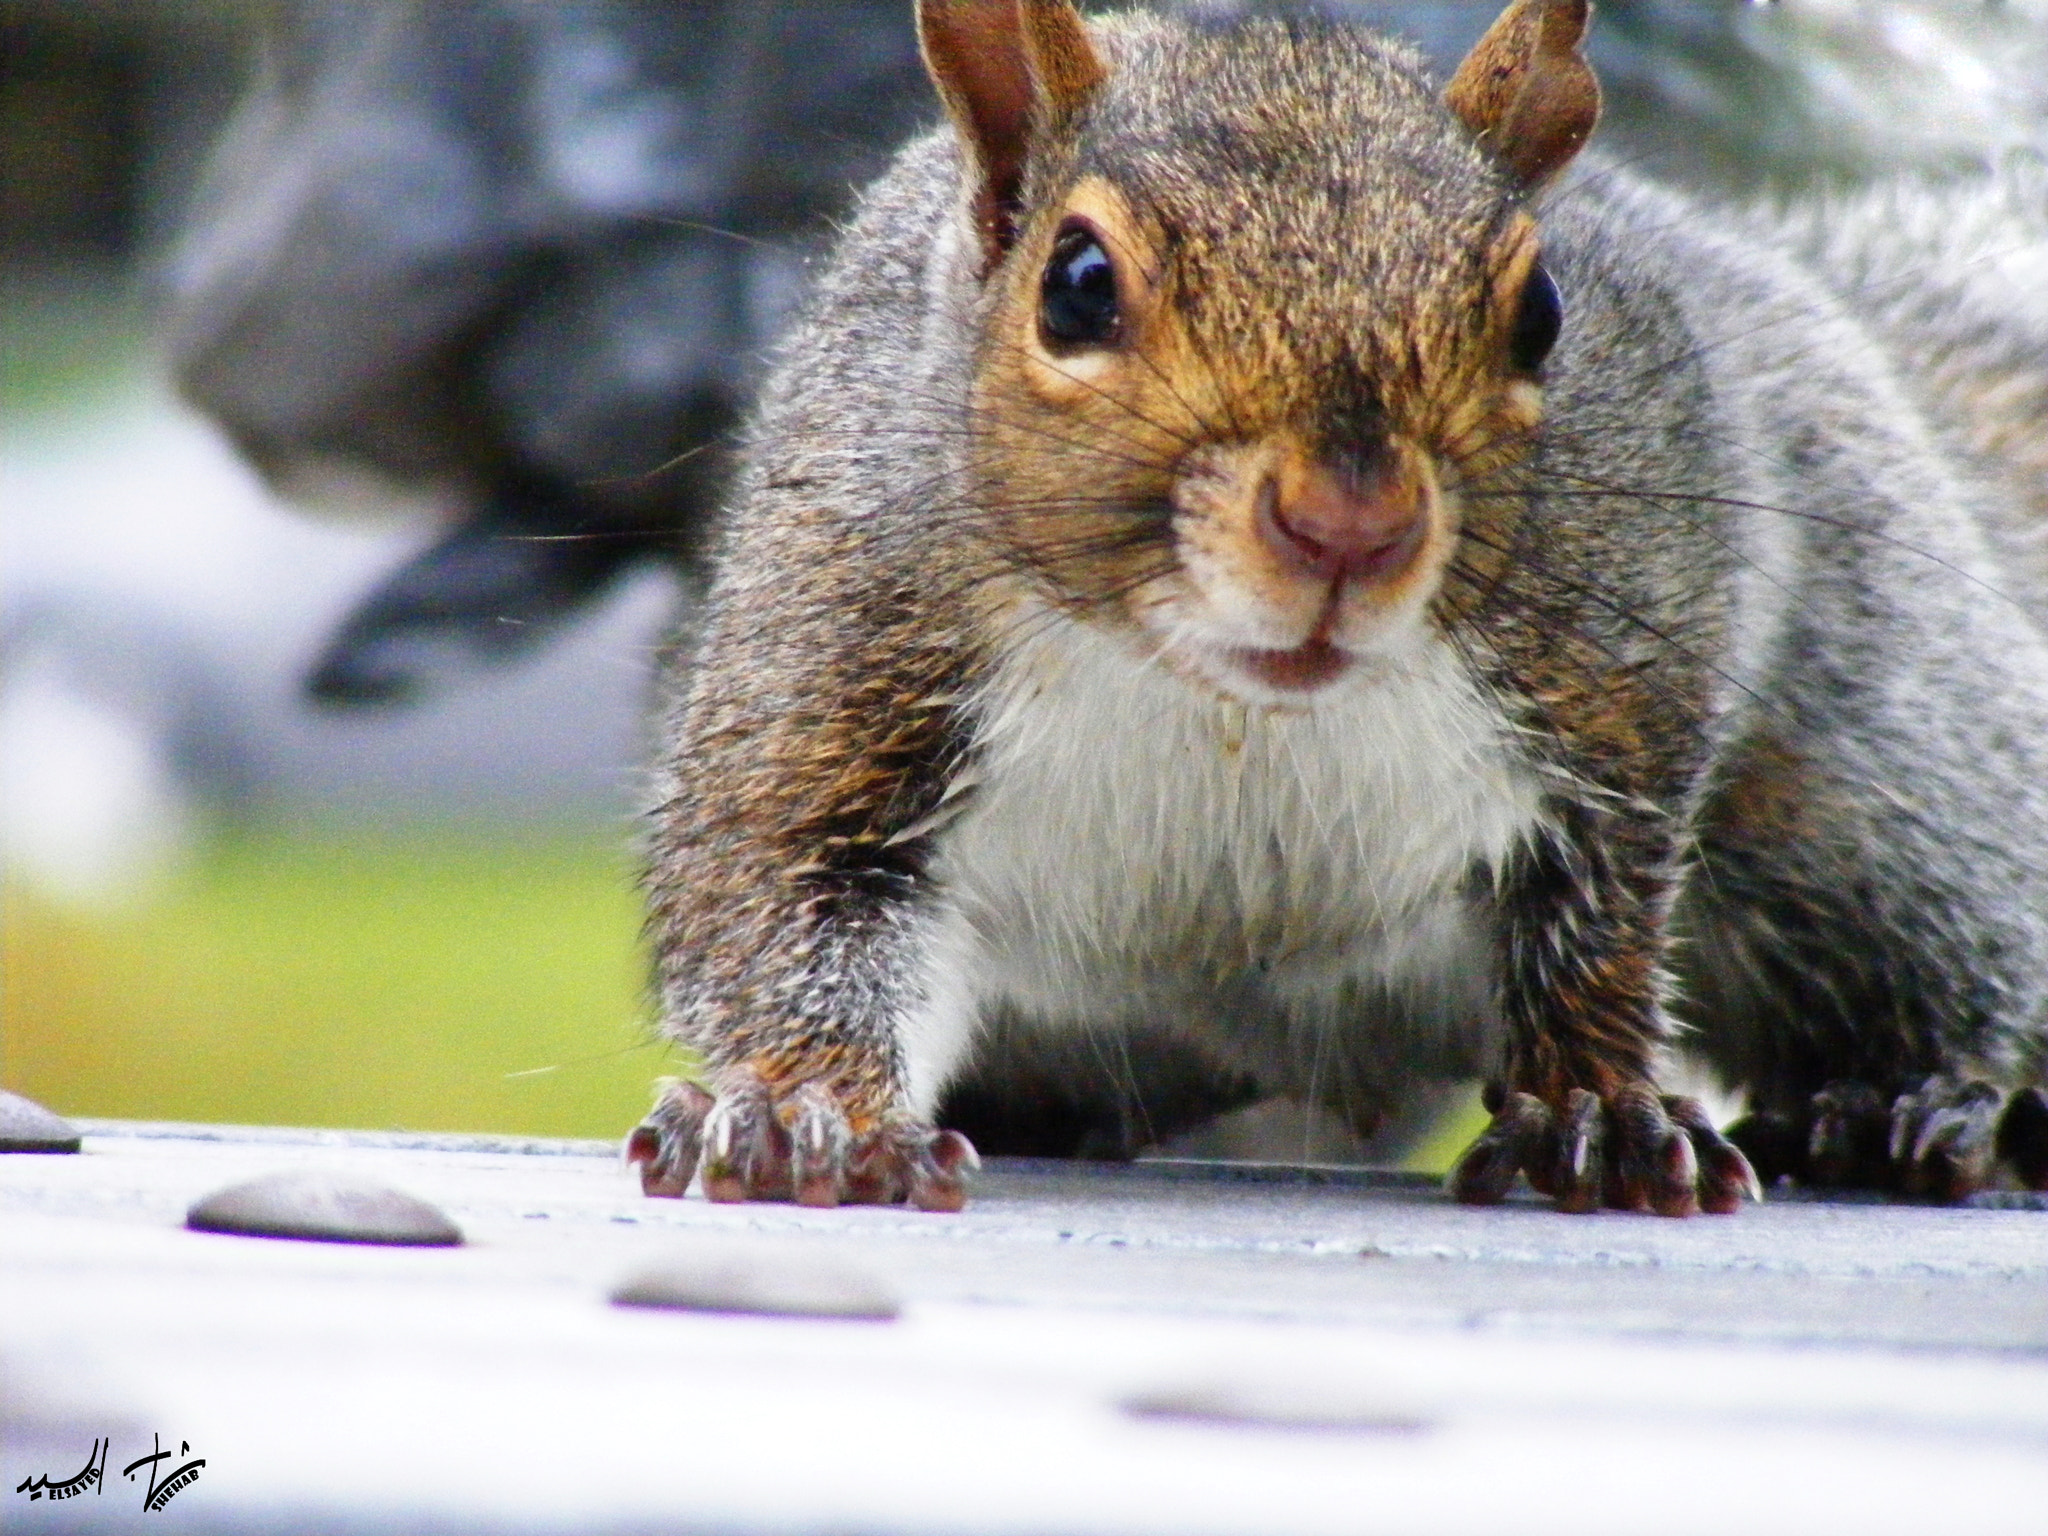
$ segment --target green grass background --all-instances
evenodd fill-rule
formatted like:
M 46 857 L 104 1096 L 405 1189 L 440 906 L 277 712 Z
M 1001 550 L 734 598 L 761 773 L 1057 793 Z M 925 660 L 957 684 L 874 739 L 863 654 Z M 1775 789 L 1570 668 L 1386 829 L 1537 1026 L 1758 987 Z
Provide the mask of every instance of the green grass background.
M 649 1039 L 637 902 L 625 853 L 597 838 L 242 832 L 224 841 L 163 901 L 125 916 L 89 916 L 57 908 L 11 881 L 0 916 L 4 981 L 0 1073 L 8 1087 L 65 1114 L 352 1127 L 477 1130 L 617 1138 L 641 1116 L 654 1076 L 679 1069 L 675 1056 Z

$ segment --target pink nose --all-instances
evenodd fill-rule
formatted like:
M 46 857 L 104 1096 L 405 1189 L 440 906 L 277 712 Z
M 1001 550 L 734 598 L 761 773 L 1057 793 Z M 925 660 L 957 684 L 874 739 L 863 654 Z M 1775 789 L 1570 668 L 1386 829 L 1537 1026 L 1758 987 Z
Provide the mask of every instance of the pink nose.
M 1419 547 L 1424 524 L 1422 496 L 1408 478 L 1381 468 L 1362 475 L 1345 475 L 1314 463 L 1284 488 L 1280 477 L 1269 473 L 1259 489 L 1258 525 L 1266 544 L 1285 564 L 1317 579 L 1374 580 L 1392 577 L 1407 565 Z

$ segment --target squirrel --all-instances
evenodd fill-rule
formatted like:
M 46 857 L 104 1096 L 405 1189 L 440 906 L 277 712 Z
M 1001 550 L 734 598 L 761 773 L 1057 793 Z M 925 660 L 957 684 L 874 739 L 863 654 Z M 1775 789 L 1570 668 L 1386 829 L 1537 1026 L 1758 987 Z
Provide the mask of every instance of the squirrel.
M 648 1194 L 730 1199 L 961 1207 L 977 1155 L 933 1110 L 989 1034 L 1092 1042 L 1163 1032 L 1281 1092 L 1364 1122 L 1423 1083 L 1482 1076 L 1491 1120 L 1449 1177 L 1457 1200 L 1498 1203 L 1522 1178 L 1564 1211 L 1731 1212 L 1780 1175 L 1952 1201 L 2005 1178 L 2048 1188 L 2048 633 L 2038 601 L 2005 590 L 2043 502 L 2043 350 L 1955 343 L 1910 295 L 1911 233 L 1879 211 L 1862 222 L 1893 253 L 1830 269 L 1838 234 L 1756 214 L 1710 213 L 1581 151 L 1600 114 L 1585 0 L 1513 0 L 1441 89 L 1409 48 L 1335 21 L 1082 16 L 1064 0 L 921 0 L 919 36 L 946 117 L 865 194 L 757 402 L 702 618 L 671 660 L 646 878 L 663 1028 L 703 1058 L 702 1082 L 668 1081 L 626 1147 Z M 1679 1041 L 1748 1094 L 1749 1115 L 1728 1131 L 1658 1081 Z M 2048 201 L 2015 195 L 2012 243 L 2048 241 Z

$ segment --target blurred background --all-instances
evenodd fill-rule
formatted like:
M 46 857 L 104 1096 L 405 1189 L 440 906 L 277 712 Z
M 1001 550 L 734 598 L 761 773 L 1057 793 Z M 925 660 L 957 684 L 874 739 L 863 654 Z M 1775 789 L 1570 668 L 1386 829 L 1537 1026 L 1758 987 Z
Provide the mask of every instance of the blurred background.
M 635 1121 L 670 1054 L 648 1041 L 632 852 L 644 707 L 662 635 L 687 609 L 724 443 L 828 220 L 932 107 L 916 63 L 907 1 L 9 0 L 0 12 L 0 1022 L 0 1080 L 66 1114 L 616 1136 Z M 2048 0 L 1606 1 L 1594 47 L 1611 104 L 1602 142 L 1652 173 L 1731 197 L 1791 196 L 1900 171 L 1939 174 L 2048 144 Z M 1337 6 L 1409 35 L 1448 67 L 1499 8 L 1473 2 Z M 1444 1162 L 1468 1134 L 1463 1103 L 1390 1150 L 1423 1166 Z M 1293 1156 L 1369 1153 L 1332 1127 L 1264 1111 Z

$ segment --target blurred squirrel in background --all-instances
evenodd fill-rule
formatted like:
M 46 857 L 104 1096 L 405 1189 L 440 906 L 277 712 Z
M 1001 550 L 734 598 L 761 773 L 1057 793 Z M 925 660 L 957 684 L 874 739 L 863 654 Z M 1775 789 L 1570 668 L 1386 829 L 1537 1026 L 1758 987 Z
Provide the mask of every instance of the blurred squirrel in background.
M 1082 1038 L 1111 1061 L 1128 1032 L 1171 1035 L 1206 1060 L 1365 1124 L 1429 1079 L 1486 1076 L 1493 1121 L 1452 1174 L 1460 1200 L 1498 1202 L 1521 1175 L 1565 1210 L 1729 1211 L 1778 1173 L 1954 1200 L 2000 1177 L 2048 1187 L 2048 485 L 2048 328 L 2040 301 L 2048 184 L 2038 164 L 1939 192 L 1899 192 L 1804 223 L 1705 211 L 1604 162 L 1572 168 L 1599 114 L 1584 0 L 1514 0 L 1441 90 L 1413 52 L 1362 30 L 1311 20 L 1081 18 L 1061 0 L 924 0 L 922 48 L 949 117 L 868 191 L 763 388 L 701 615 L 677 657 L 649 879 L 665 1027 L 707 1062 L 705 1084 L 671 1082 L 629 1144 L 650 1194 L 679 1196 L 699 1171 L 711 1198 L 961 1204 L 974 1149 L 933 1118 L 945 1085 L 981 1053 Z M 1679 1037 L 1751 1098 L 1730 1138 L 1659 1077 Z M 1966 227 L 1987 260 L 1948 260 Z
M 692 580 L 724 471 L 722 447 L 750 393 L 758 350 L 793 305 L 814 233 L 921 117 L 924 87 L 902 8 L 885 0 L 823 0 L 795 8 L 769 0 L 590 0 L 583 4 L 284 1 L 264 7 L 252 86 L 219 141 L 170 272 L 172 350 L 180 386 L 288 498 L 355 512 L 392 498 L 431 504 L 442 523 L 343 620 L 307 674 L 308 693 L 330 707 L 411 703 L 477 667 L 529 654 L 630 570 L 656 561 Z

